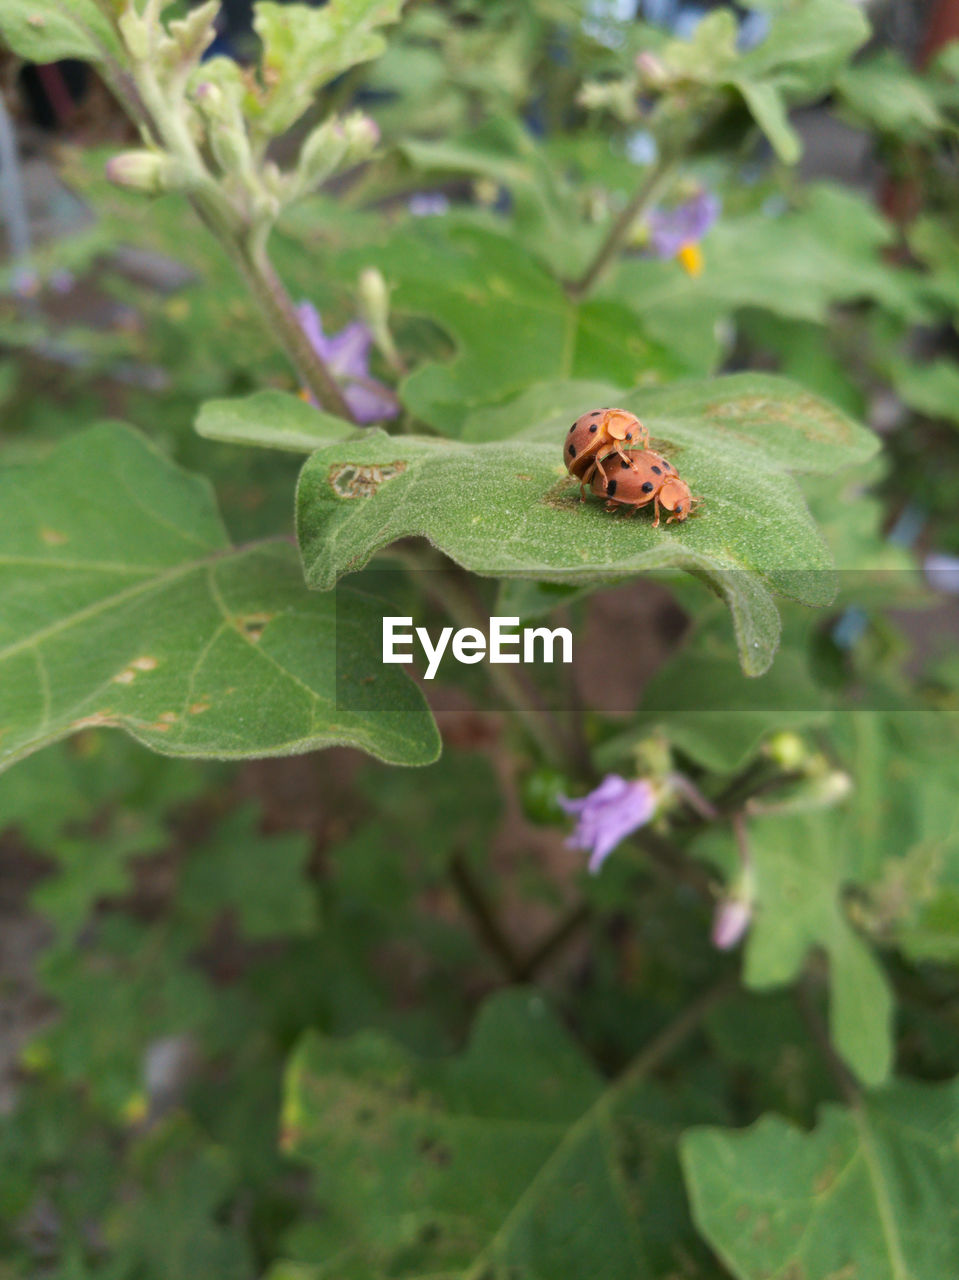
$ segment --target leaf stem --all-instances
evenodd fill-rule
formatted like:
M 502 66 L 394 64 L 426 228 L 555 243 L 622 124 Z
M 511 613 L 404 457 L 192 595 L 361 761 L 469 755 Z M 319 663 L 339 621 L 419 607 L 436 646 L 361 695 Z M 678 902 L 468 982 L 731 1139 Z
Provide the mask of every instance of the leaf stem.
M 297 373 L 321 408 L 354 423 L 355 419 L 334 376 L 320 354 L 314 350 L 299 322 L 294 304 L 274 268 L 260 234 L 230 199 L 210 172 L 190 130 L 183 102 L 169 101 L 149 60 L 139 59 L 128 49 L 130 76 L 136 95 L 124 97 L 123 104 L 135 118 L 145 135 L 183 165 L 191 183 L 185 194 L 204 224 L 224 247 L 252 294 L 271 333 L 284 350 Z
M 666 184 L 672 176 L 676 163 L 672 155 L 661 154 L 648 170 L 630 200 L 614 222 L 590 265 L 578 279 L 567 283 L 566 291 L 573 300 L 580 300 L 589 294 L 602 274 L 621 248 L 635 222 L 658 197 Z
M 477 933 L 490 952 L 500 961 L 511 983 L 518 983 L 528 976 L 528 971 L 507 937 L 493 908 L 475 877 L 465 857 L 457 851 L 450 860 L 450 874 L 462 902 L 474 923 Z
M 796 990 L 796 998 L 802 1016 L 820 1053 L 844 1100 L 852 1107 L 858 1110 L 862 1104 L 862 1094 L 858 1083 L 836 1051 L 814 1000 L 810 980 L 807 974 L 800 982 Z

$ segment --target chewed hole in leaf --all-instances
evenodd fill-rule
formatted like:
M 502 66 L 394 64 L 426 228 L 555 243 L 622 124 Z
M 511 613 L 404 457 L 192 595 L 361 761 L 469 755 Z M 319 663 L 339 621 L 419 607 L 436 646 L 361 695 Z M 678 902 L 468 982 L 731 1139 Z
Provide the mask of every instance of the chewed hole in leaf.
M 382 483 L 406 471 L 407 463 L 401 459 L 388 464 L 364 465 L 348 463 L 339 464 L 330 468 L 328 480 L 335 493 L 340 497 L 349 499 L 373 496 Z
M 248 640 L 254 643 L 259 641 L 265 628 L 272 619 L 273 615 L 265 612 L 242 616 L 237 619 L 240 628 Z

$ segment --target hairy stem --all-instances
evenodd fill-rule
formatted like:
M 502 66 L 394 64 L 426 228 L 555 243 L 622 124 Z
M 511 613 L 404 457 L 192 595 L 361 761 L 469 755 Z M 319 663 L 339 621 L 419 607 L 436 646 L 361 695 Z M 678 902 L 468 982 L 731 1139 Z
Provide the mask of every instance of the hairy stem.
M 450 874 L 462 902 L 473 922 L 477 933 L 482 941 L 503 967 L 510 982 L 515 983 L 523 981 L 528 975 L 528 971 L 507 937 L 493 908 L 482 888 L 474 876 L 465 857 L 457 852 L 450 860 Z
M 193 181 L 187 196 L 202 222 L 225 248 L 251 292 L 271 333 L 286 353 L 305 386 L 323 409 L 349 421 L 356 421 L 337 382 L 323 358 L 314 350 L 301 326 L 293 302 L 275 270 L 263 244 L 238 208 L 233 205 L 208 169 L 191 131 L 182 103 L 169 101 L 150 63 L 131 57 L 130 78 L 135 89 L 136 112 L 133 117 L 145 135 L 183 165 Z
M 653 204 L 672 175 L 676 163 L 671 156 L 661 155 L 650 168 L 627 204 L 613 224 L 593 260 L 579 279 L 568 283 L 566 287 L 570 297 L 576 300 L 586 297 L 591 291 L 604 271 L 620 250 L 636 220 Z

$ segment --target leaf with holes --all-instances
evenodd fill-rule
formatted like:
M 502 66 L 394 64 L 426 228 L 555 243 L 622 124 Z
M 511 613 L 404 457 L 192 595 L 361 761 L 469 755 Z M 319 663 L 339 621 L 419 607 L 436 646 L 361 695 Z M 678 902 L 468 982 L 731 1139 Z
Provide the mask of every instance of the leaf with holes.
M 598 379 L 620 387 L 659 382 L 687 371 L 686 366 L 647 337 L 642 321 L 621 301 L 571 302 L 556 279 L 519 244 L 493 232 L 456 224 L 455 220 L 419 219 L 395 232 L 385 244 L 337 254 L 329 267 L 351 285 L 360 269 L 375 264 L 392 287 L 391 306 L 396 312 L 424 315 L 444 329 L 456 343 L 456 355 L 446 362 L 424 362 L 401 383 L 401 399 L 415 416 L 447 435 L 459 435 L 471 410 L 515 396 L 534 383 L 569 378 Z
M 959 1084 L 930 1085 L 900 1081 L 852 1108 L 829 1105 L 822 1109 L 817 1127 L 807 1133 L 770 1114 L 747 1130 L 693 1129 L 681 1141 L 682 1163 L 696 1224 L 736 1280 L 942 1280 L 959 1274 Z
M 689 1227 L 676 1164 L 677 1101 L 664 1091 L 627 1076 L 607 1088 L 537 995 L 515 990 L 493 997 L 480 1012 L 470 1044 L 460 1058 L 421 1060 L 393 1041 L 370 1031 L 343 1042 L 308 1033 L 295 1051 L 288 1068 L 282 1124 L 285 1149 L 317 1165 L 321 1210 L 300 1262 L 317 1264 L 335 1256 L 337 1276 L 448 1277 L 525 1276 L 546 1280 L 595 1275 L 607 1280 L 650 1280 L 670 1273 L 678 1257 L 705 1268 L 706 1260 Z M 684 1117 L 704 1106 L 697 1097 L 684 1099 Z
M 207 483 L 176 468 L 132 430 L 114 423 L 89 429 L 65 442 L 44 463 L 0 472 L 0 766 L 89 725 L 119 726 L 147 745 L 166 754 L 232 758 L 296 753 L 338 743 L 353 745 L 394 763 L 424 764 L 438 755 L 438 735 L 422 697 L 407 677 L 380 666 L 375 606 L 353 593 L 323 598 L 305 593 L 293 548 L 282 542 L 230 547 Z
M 508 439 L 472 444 L 368 432 L 359 441 L 321 448 L 306 461 L 297 490 L 298 535 L 308 582 L 324 590 L 343 574 L 362 567 L 376 551 L 401 537 L 422 535 L 457 562 L 478 574 L 584 585 L 610 581 L 646 570 L 684 570 L 706 581 L 732 610 L 743 670 L 754 676 L 769 667 L 779 638 L 779 617 L 770 592 L 778 592 L 815 607 L 827 604 L 836 590 L 829 553 L 790 472 L 829 472 L 873 453 L 876 439 L 826 403 L 784 380 L 758 374 L 627 393 L 618 402 L 638 414 L 704 505 L 702 511 L 684 523 L 654 528 L 647 510 L 632 518 L 605 511 L 599 500 L 579 501 L 579 486 L 567 475 L 561 456 L 570 421 L 591 406 L 582 402 L 580 385 L 551 387 L 548 414 Z

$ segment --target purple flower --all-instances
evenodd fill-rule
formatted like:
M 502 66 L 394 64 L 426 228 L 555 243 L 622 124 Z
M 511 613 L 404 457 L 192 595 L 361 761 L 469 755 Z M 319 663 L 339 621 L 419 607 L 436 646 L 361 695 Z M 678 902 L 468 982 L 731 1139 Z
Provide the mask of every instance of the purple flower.
M 342 387 L 345 400 L 358 423 L 367 424 L 398 416 L 399 408 L 396 398 L 388 387 L 371 377 L 369 370 L 369 355 L 372 342 L 372 333 L 366 325 L 358 321 L 352 322 L 338 333 L 328 336 L 324 334 L 320 314 L 310 302 L 303 302 L 297 308 L 297 315 L 304 332 L 312 347 L 323 360 Z
M 703 190 L 690 199 L 670 209 L 655 209 L 648 215 L 649 247 L 656 257 L 666 259 L 675 257 L 684 249 L 699 243 L 717 220 L 721 208 L 719 199 L 710 192 Z
M 657 794 L 653 786 L 646 780 L 627 781 L 618 775 L 612 774 L 606 776 L 600 785 L 585 797 L 573 801 L 559 796 L 559 802 L 565 811 L 578 819 L 576 829 L 567 842 L 567 846 L 591 852 L 588 867 L 591 874 L 598 872 L 605 859 L 625 837 L 651 819 L 657 807 Z
M 420 192 L 410 197 L 407 207 L 411 215 L 419 217 L 440 216 L 448 212 L 450 207 L 448 198 L 445 194 L 438 192 Z
M 731 897 L 720 901 L 717 907 L 713 922 L 712 935 L 713 946 L 721 950 L 730 950 L 741 940 L 752 921 L 752 903 L 741 898 Z

